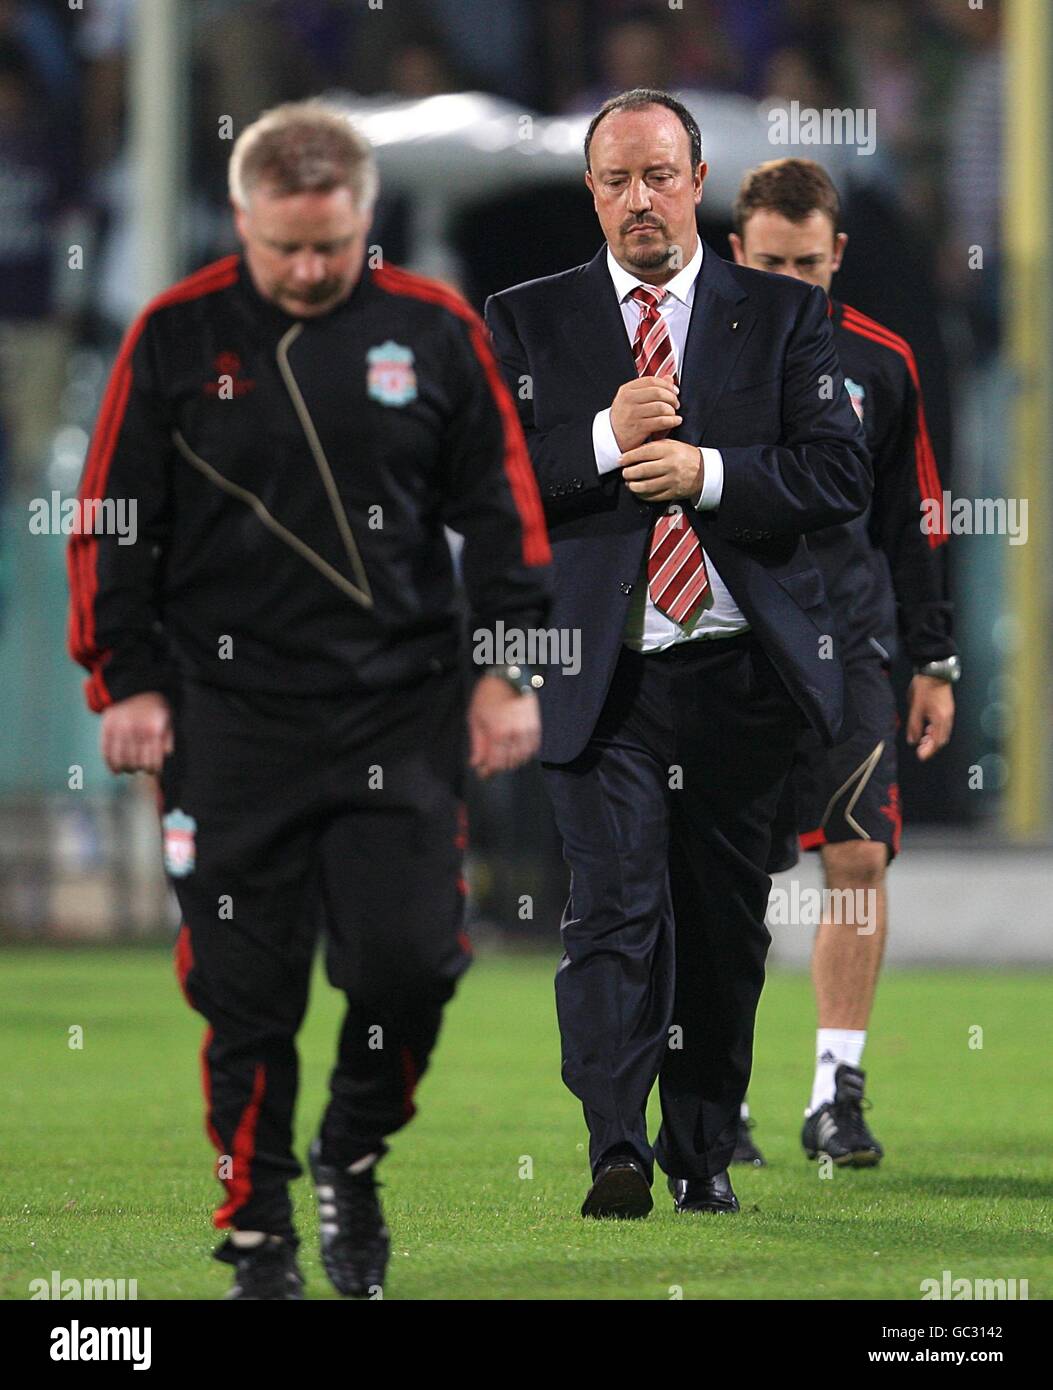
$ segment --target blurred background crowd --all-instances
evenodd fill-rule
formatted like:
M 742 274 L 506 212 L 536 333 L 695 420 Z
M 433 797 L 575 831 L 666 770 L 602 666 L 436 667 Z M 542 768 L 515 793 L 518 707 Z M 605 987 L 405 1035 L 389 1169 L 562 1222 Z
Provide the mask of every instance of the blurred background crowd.
M 916 351 L 943 485 L 968 496 L 1009 493 L 1004 428 L 1010 385 L 1003 340 L 1002 237 L 1005 7 L 1024 0 L 842 0 L 457 0 L 183 0 L 186 58 L 182 272 L 236 248 L 225 197 L 230 138 L 269 104 L 317 93 L 338 93 L 376 109 L 464 92 L 485 93 L 514 111 L 581 122 L 611 93 L 642 84 L 685 93 L 706 137 L 708 112 L 753 107 L 860 108 L 875 113 L 876 153 L 836 164 L 850 249 L 833 292 L 908 338 Z M 156 864 L 140 884 L 129 844 L 149 845 L 151 829 L 127 810 L 136 794 L 109 784 L 95 756 L 96 725 L 81 708 L 78 675 L 64 653 L 63 537 L 27 538 L 27 500 L 74 490 L 102 386 L 119 337 L 142 302 L 136 276 L 129 70 L 137 7 L 157 0 L 0 0 L 0 723 L 0 932 L 59 932 L 62 922 L 105 919 L 132 932 L 155 911 Z M 968 537 L 949 548 L 965 672 L 956 739 L 939 760 L 923 769 L 902 758 L 907 823 L 995 836 L 1010 773 L 1005 746 L 1014 703 L 1008 667 L 1015 621 L 1005 580 L 1005 537 Z M 576 160 L 565 179 L 507 185 L 457 204 L 437 233 L 452 251 L 451 274 L 476 306 L 495 288 L 576 264 L 592 255 L 601 239 Z M 533 769 L 475 795 L 477 911 L 520 928 L 499 885 L 530 879 L 546 901 L 544 931 L 551 932 L 564 886 L 537 778 Z M 420 262 L 418 191 L 403 184 L 381 196 L 374 238 L 394 263 Z M 728 199 L 701 206 L 701 233 L 720 254 L 727 254 Z M 500 845 L 511 814 L 520 828 L 514 862 Z M 69 767 L 84 765 L 88 794 L 69 795 Z M 108 878 L 95 899 L 94 874 L 104 864 Z M 801 152 L 827 163 L 823 147 Z M 969 256 L 982 247 L 980 274 Z

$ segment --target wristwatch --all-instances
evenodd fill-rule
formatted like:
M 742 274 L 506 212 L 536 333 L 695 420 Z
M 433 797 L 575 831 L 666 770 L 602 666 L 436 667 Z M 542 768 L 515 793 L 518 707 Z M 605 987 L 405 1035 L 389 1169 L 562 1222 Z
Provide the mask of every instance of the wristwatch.
M 960 658 L 955 655 L 941 659 L 931 661 L 915 667 L 915 674 L 922 675 L 954 684 L 961 678 L 961 665 Z
M 490 666 L 486 669 L 486 673 L 504 680 L 520 694 L 524 694 L 539 690 L 544 685 L 544 677 L 538 673 L 532 672 L 528 666 L 522 663 Z

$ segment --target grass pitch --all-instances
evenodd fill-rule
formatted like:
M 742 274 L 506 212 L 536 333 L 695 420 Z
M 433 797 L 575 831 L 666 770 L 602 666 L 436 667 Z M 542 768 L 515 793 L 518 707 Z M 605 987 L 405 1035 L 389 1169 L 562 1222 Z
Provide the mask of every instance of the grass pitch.
M 835 1171 L 827 1180 L 803 1157 L 798 1136 L 812 1071 L 813 1007 L 806 977 L 773 974 L 762 1001 L 751 1103 L 768 1169 L 733 1171 L 743 1210 L 737 1217 L 676 1216 L 664 1189 L 656 1186 L 656 1209 L 645 1223 L 584 1223 L 577 1213 L 589 1180 L 580 1108 L 561 1083 L 552 987 L 555 952 L 548 957 L 493 955 L 477 961 L 452 1005 L 434 1062 L 418 1093 L 419 1115 L 395 1140 L 382 1172 L 393 1250 L 387 1299 L 918 1299 L 925 1278 L 1027 1278 L 1031 1299 L 1050 1296 L 1051 1120 L 1047 1022 L 1053 1013 L 1053 977 L 1047 974 L 899 972 L 883 979 L 866 1056 L 872 1127 L 889 1155 L 876 1171 Z M 165 951 L 108 948 L 6 950 L 0 977 L 0 1055 L 4 1057 L 3 1184 L 0 1206 L 0 1298 L 27 1299 L 35 1277 L 137 1279 L 139 1299 L 215 1299 L 228 1287 L 231 1271 L 208 1258 L 216 1239 L 209 1220 L 220 1193 L 203 1129 L 197 1053 L 204 1024 L 179 996 Z M 338 1028 L 340 999 L 319 977 L 301 1043 L 303 1078 L 297 1125 L 301 1158 L 318 1120 Z M 316 1254 L 316 1219 L 307 1180 L 295 1185 L 309 1298 L 333 1298 Z

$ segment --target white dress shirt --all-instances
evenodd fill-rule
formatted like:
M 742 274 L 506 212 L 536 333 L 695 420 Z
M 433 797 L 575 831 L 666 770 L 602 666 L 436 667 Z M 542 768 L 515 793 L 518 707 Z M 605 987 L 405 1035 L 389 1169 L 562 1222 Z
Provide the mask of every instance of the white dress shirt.
M 623 640 L 625 644 L 639 651 L 659 650 L 678 642 L 723 636 L 746 630 L 749 625 L 724 585 L 710 557 L 703 551 L 713 602 L 701 614 L 690 631 L 656 609 L 646 584 L 646 563 L 632 603 Z M 665 319 L 673 347 L 677 374 L 684 355 L 696 283 L 703 259 L 703 247 L 700 239 L 690 262 L 662 287 L 666 293 L 658 309 Z M 643 283 L 619 265 L 608 248 L 607 264 L 618 298 L 630 346 L 634 342 L 643 306 L 630 297 L 632 290 Z M 597 470 L 602 474 L 616 469 L 622 452 L 615 437 L 608 408 L 596 414 L 593 425 L 593 443 Z M 722 495 L 724 467 L 719 449 L 702 447 L 704 478 L 702 490 L 694 504 L 702 511 L 717 508 Z M 688 500 L 670 507 L 692 504 Z M 681 394 L 686 389 L 681 379 Z

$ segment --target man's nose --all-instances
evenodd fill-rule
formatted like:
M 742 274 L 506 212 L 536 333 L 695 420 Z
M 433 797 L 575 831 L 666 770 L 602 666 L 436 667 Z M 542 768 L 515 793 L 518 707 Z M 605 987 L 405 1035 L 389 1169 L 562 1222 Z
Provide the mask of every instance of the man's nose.
M 307 285 L 316 284 L 325 278 L 326 270 L 324 257 L 315 252 L 306 251 L 297 255 L 293 262 L 292 271 L 294 280 L 298 283 Z
M 639 213 L 650 210 L 651 204 L 650 189 L 643 179 L 630 183 L 629 188 L 628 210 L 634 213 Z

